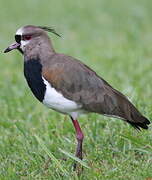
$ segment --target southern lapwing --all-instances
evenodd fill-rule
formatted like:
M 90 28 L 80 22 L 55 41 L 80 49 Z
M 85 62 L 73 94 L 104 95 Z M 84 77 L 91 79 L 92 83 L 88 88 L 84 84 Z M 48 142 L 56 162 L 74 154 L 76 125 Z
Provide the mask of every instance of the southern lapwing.
M 78 60 L 70 56 L 62 54 L 56 53 L 53 47 L 50 39 L 47 34 L 47 31 L 54 33 L 59 36 L 53 29 L 46 27 L 28 25 L 21 28 L 17 30 L 15 37 L 16 42 L 9 46 L 4 52 L 8 52 L 14 49 L 18 49 L 22 53 L 24 57 L 24 74 L 28 84 L 31 90 L 37 99 L 45 105 L 50 108 L 54 110 L 70 116 L 76 131 L 76 137 L 78 142 L 76 152 L 76 157 L 82 159 L 82 144 L 84 136 L 77 120 L 78 116 L 82 114 L 89 113 L 98 113 L 104 115 L 120 118 L 130 124 L 135 128 L 140 130 L 141 128 L 148 129 L 148 124 L 150 124 L 150 121 L 140 113 L 132 103 L 121 93 L 115 89 L 104 80 L 100 77 L 90 68 Z

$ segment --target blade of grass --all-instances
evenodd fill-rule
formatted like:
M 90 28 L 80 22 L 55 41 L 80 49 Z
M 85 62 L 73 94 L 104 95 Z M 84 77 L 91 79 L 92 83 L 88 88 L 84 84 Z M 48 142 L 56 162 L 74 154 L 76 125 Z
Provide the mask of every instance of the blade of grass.
M 147 150 L 139 148 L 135 148 L 132 150 L 137 150 L 143 153 L 145 153 L 149 154 L 150 153 L 151 155 L 152 151 Z
M 59 151 L 66 155 L 67 156 L 71 158 L 79 163 L 83 166 L 89 169 L 91 168 L 83 161 L 76 157 L 72 154 L 63 150 L 59 148 Z
M 124 139 L 130 140 L 132 142 L 137 145 L 144 146 L 145 146 L 145 143 L 141 142 L 142 141 L 138 138 L 137 140 L 137 137 L 133 137 L 128 135 L 121 135 L 123 134 L 119 135 Z
M 138 137 L 138 139 L 135 137 L 134 137 L 127 135 L 121 135 L 123 134 L 119 135 L 124 139 L 130 140 L 130 141 L 138 146 L 141 146 L 145 148 L 146 150 L 143 149 L 143 151 L 148 151 L 146 152 L 152 153 L 152 146 L 151 145 L 146 143 L 147 142 L 141 142 L 141 141 Z M 141 148 L 140 149 L 141 151 Z
M 47 154 L 56 165 L 65 175 L 68 175 L 68 172 L 65 170 L 61 164 L 55 157 L 48 149 L 40 138 L 36 135 L 35 136 L 35 137 L 41 147 Z
M 19 131 L 23 134 L 24 137 L 27 137 L 25 132 L 25 128 L 23 128 L 19 122 L 15 122 L 15 125 Z

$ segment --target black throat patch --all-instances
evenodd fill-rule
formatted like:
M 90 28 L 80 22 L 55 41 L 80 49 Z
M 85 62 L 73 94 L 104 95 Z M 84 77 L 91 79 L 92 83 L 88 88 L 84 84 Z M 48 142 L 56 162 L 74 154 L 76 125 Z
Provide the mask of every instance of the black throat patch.
M 24 64 L 24 75 L 31 90 L 37 99 L 41 102 L 43 101 L 46 89 L 46 85 L 45 85 L 43 80 L 42 77 L 42 66 L 40 62 L 38 61 L 40 60 L 30 59 L 32 60 L 25 61 Z

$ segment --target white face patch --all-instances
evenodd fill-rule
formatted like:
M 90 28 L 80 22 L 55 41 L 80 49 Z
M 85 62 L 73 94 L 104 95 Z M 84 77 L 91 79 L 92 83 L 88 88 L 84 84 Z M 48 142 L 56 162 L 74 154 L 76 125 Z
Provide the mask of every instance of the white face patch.
M 23 32 L 23 28 L 21 26 L 21 28 L 17 30 L 16 35 L 21 35 L 22 37 Z
M 21 43 L 20 47 L 24 53 L 24 51 L 25 46 L 29 43 L 29 41 L 31 40 L 21 40 L 21 42 L 19 43 Z M 17 30 L 16 35 L 18 35 L 22 36 L 24 31 L 23 30 L 22 26 L 21 28 Z
M 21 44 L 20 47 L 23 51 L 24 52 L 25 45 L 26 46 L 29 42 L 31 40 L 21 40 Z

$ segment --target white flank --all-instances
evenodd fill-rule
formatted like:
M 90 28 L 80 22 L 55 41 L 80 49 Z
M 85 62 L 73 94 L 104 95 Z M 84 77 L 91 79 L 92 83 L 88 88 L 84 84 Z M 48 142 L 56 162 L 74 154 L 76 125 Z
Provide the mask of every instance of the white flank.
M 66 98 L 60 93 L 55 90 L 55 88 L 53 88 L 49 82 L 44 79 L 44 77 L 42 77 L 45 85 L 46 85 L 46 90 L 43 102 L 43 104 L 47 106 L 48 107 L 60 112 L 71 115 L 74 119 L 75 118 L 80 114 L 82 113 L 81 107 L 83 106 L 77 104 L 77 103 Z

